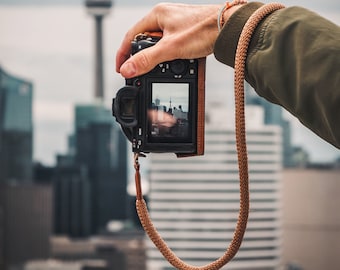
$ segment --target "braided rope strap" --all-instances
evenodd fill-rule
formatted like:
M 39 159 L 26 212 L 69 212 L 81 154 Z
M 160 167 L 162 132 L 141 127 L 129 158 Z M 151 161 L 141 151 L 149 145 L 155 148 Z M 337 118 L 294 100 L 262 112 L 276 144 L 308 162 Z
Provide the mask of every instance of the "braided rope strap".
M 235 78 L 234 82 L 235 92 L 235 117 L 236 141 L 238 157 L 240 185 L 240 207 L 238 220 L 231 243 L 224 254 L 220 258 L 213 262 L 204 266 L 196 266 L 188 265 L 178 257 L 168 246 L 157 231 L 152 222 L 148 212 L 147 207 L 142 195 L 138 159 L 138 154 L 135 154 L 135 168 L 136 172 L 135 176 L 137 193 L 136 202 L 137 212 L 143 227 L 151 240 L 163 255 L 175 268 L 183 270 L 216 270 L 220 269 L 232 259 L 240 248 L 247 225 L 249 210 L 249 194 L 248 171 L 248 163 L 246 141 L 245 121 L 244 110 L 244 89 L 245 67 L 246 58 L 250 40 L 257 26 L 262 19 L 273 12 L 284 7 L 283 5 L 276 3 L 264 5 L 253 13 L 246 23 L 240 36 L 235 58 Z

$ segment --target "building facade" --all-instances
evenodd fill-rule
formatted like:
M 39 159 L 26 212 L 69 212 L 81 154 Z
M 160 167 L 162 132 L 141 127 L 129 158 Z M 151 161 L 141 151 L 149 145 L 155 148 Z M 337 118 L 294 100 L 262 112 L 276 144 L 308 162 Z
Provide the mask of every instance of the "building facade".
M 63 234 L 73 237 L 83 237 L 96 234 L 105 231 L 108 223 L 113 220 L 126 220 L 128 208 L 127 185 L 127 150 L 126 140 L 112 117 L 111 112 L 100 103 L 94 104 L 75 105 L 75 133 L 69 137 L 69 152 L 65 155 L 58 155 L 54 176 L 55 196 L 55 231 L 58 235 Z
M 217 123 L 211 122 L 206 124 L 206 146 L 205 155 L 201 157 L 178 159 L 173 155 L 163 154 L 151 154 L 149 206 L 152 218 L 157 229 L 177 255 L 182 259 L 192 265 L 206 265 L 222 255 L 229 244 L 232 237 L 237 220 L 239 208 L 239 180 L 234 128 L 227 125 L 223 118 L 212 115 L 208 119 L 219 119 Z M 247 128 L 247 139 L 249 158 L 250 204 L 250 213 L 248 227 L 240 250 L 234 259 L 229 263 L 225 269 L 252 269 L 271 270 L 278 269 L 280 262 L 280 213 L 280 209 L 281 146 L 281 128 L 276 126 L 266 126 L 261 123 L 263 112 L 260 108 L 252 108 L 247 118 L 251 121 Z M 173 269 L 149 240 L 147 254 L 148 259 L 147 269 L 152 270 Z
M 70 235 L 74 237 L 83 237 L 91 234 L 91 190 L 87 172 L 85 168 L 74 166 L 60 166 L 60 165 L 55 168 L 55 172 L 53 178 L 54 201 L 56 202 L 54 208 L 54 230 L 55 234 Z
M 30 184 L 22 184 L 18 185 L 0 185 L 0 232 L 2 240 L 0 243 L 0 266 L 2 262 L 1 270 L 18 269 L 14 267 L 21 267 L 27 260 L 42 259 L 47 259 L 50 255 L 50 237 L 52 232 L 53 194 L 51 186 L 45 186 Z
M 284 239 L 283 244 L 283 260 L 285 265 L 290 265 L 296 267 L 291 269 L 317 270 L 322 269 L 340 269 L 340 258 L 339 254 L 340 246 L 340 213 L 339 209 L 340 201 L 339 193 L 340 187 L 340 169 L 332 168 L 316 168 L 298 169 L 290 169 L 284 170 L 283 177 L 283 235 Z
M 32 105 L 33 86 L 31 82 L 8 74 L 0 66 L 0 183 L 11 182 L 23 183 L 24 182 L 31 182 L 32 178 L 33 142 Z
M 127 193 L 126 189 L 127 183 L 127 149 L 126 140 L 123 136 L 118 125 L 114 121 L 109 110 L 102 105 L 77 105 L 75 109 L 75 160 L 77 165 L 87 168 L 91 187 L 92 199 L 92 210 L 93 232 L 96 233 L 106 228 L 107 223 L 111 220 L 124 220 L 127 216 Z

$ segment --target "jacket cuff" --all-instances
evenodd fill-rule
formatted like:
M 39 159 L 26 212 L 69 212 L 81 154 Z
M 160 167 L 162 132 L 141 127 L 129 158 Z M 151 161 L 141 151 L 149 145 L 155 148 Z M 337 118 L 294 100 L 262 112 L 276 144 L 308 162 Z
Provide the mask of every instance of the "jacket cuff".
M 214 54 L 217 60 L 231 67 L 234 67 L 235 58 L 236 50 L 238 43 L 239 38 L 243 28 L 249 17 L 259 8 L 265 4 L 257 2 L 252 2 L 244 5 L 236 11 L 228 20 L 223 27 L 215 43 L 214 48 Z M 256 32 L 252 39 L 257 38 Z M 251 45 L 257 43 L 252 40 Z

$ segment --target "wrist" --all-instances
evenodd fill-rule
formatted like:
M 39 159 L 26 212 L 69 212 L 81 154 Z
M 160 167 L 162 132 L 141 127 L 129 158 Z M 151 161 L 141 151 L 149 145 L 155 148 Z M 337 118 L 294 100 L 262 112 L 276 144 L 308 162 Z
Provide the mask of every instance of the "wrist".
M 214 52 L 216 59 L 223 63 L 227 64 L 229 66 L 234 67 L 235 55 L 239 37 L 244 26 L 246 22 L 253 12 L 254 12 L 264 4 L 257 2 L 252 2 L 242 5 L 238 5 L 231 8 L 225 11 L 225 22 L 222 29 L 216 40 L 214 47 Z
M 230 8 L 223 13 L 223 24 L 221 24 L 221 30 L 223 27 L 229 20 L 236 11 L 242 7 L 242 5 L 237 5 L 235 6 L 234 6 Z
M 231 2 L 227 1 L 221 8 L 217 19 L 217 22 L 219 33 L 224 25 L 235 11 L 241 7 L 241 5 L 245 4 L 248 2 L 245 0 L 234 0 Z

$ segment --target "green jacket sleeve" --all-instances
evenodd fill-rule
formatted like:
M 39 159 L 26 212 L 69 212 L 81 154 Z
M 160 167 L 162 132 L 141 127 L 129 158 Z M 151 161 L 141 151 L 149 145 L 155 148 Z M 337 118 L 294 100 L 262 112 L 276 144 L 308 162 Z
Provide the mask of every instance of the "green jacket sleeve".
M 254 88 L 257 93 L 271 102 L 282 106 L 295 116 L 307 127 L 324 139 L 340 149 L 340 27 L 310 11 L 299 7 L 291 7 L 276 11 L 264 19 L 256 29 L 251 41 L 246 62 L 246 79 Z M 221 62 L 233 67 L 238 38 L 246 21 L 253 12 L 263 4 L 254 2 L 245 5 L 235 12 L 224 26 L 216 42 L 214 50 L 215 56 Z

